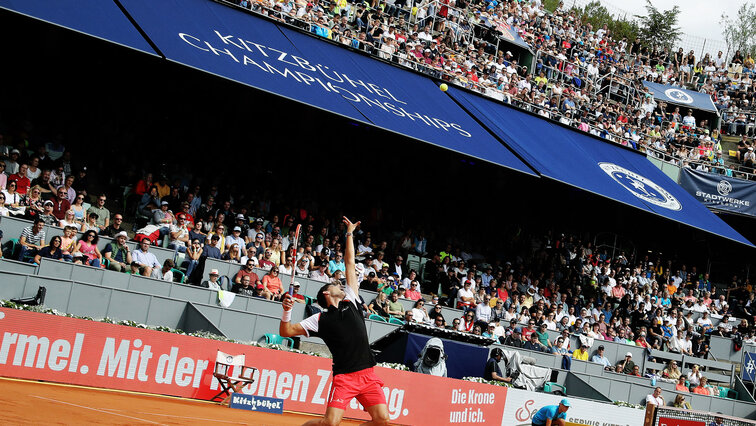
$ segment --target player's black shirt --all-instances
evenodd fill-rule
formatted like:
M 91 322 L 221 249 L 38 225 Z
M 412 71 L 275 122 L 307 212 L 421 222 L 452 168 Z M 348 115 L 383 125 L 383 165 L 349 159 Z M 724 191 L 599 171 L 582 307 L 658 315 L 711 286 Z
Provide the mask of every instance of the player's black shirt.
M 366 326 L 362 310 L 353 301 L 358 299 L 350 287 L 346 285 L 345 290 L 347 295 L 346 299 L 341 301 L 337 307 L 332 306 L 320 313 L 307 318 L 300 323 L 309 335 L 320 337 L 326 344 L 333 356 L 333 375 L 349 373 L 373 367 L 376 363 L 370 349 Z

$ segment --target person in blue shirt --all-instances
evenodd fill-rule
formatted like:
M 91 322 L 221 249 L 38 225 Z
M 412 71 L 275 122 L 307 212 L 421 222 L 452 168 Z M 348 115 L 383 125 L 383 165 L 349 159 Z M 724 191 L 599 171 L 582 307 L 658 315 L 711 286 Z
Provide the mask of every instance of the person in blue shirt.
M 540 408 L 532 418 L 532 426 L 564 426 L 566 423 L 566 413 L 570 406 L 570 402 L 565 398 L 560 401 L 559 405 L 550 405 Z

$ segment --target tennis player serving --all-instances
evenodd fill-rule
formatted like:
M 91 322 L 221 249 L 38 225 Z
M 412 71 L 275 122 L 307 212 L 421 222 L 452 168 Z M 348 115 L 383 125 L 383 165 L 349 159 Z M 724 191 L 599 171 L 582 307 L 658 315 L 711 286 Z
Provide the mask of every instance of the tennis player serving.
M 323 312 L 309 317 L 298 324 L 291 324 L 292 297 L 286 293 L 282 302 L 284 310 L 278 333 L 285 337 L 303 335 L 320 337 L 325 343 L 333 356 L 333 381 L 325 414 L 322 419 L 309 421 L 305 425 L 334 425 L 339 424 L 346 408 L 352 398 L 356 398 L 372 418 L 366 425 L 383 425 L 389 423 L 389 416 L 383 389 L 383 383 L 374 373 L 373 368 L 376 363 L 370 350 L 366 327 L 358 296 L 359 286 L 355 271 L 355 247 L 352 234 L 361 222 L 353 223 L 344 216 L 344 222 L 347 228 L 344 258 L 346 271 L 346 288 L 339 284 L 327 284 L 321 287 L 317 296 L 317 303 L 324 308 Z

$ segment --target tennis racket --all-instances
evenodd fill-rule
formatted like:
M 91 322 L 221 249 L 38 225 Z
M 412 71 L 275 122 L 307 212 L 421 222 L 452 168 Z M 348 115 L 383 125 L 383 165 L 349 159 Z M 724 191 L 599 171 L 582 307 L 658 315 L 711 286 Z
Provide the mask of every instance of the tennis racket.
M 293 260 L 292 265 L 290 285 L 288 291 L 289 295 L 293 295 L 294 288 L 293 283 L 294 285 L 296 267 L 297 261 L 297 245 L 300 235 L 301 228 L 301 224 L 298 224 L 296 228 L 294 240 L 291 244 L 291 250 L 290 255 Z

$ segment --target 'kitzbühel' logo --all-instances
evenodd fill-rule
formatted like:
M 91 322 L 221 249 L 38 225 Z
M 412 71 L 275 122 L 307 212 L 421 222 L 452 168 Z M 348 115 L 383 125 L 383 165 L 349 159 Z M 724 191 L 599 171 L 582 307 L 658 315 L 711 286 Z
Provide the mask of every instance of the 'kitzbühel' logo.
M 667 97 L 681 103 L 690 104 L 694 102 L 693 98 L 682 90 L 673 88 L 674 89 L 669 89 L 664 92 Z
M 615 164 L 603 162 L 599 164 L 601 169 L 631 193 L 642 200 L 661 207 L 676 211 L 682 210 L 682 206 L 678 200 L 671 194 L 663 188 L 647 178 Z

